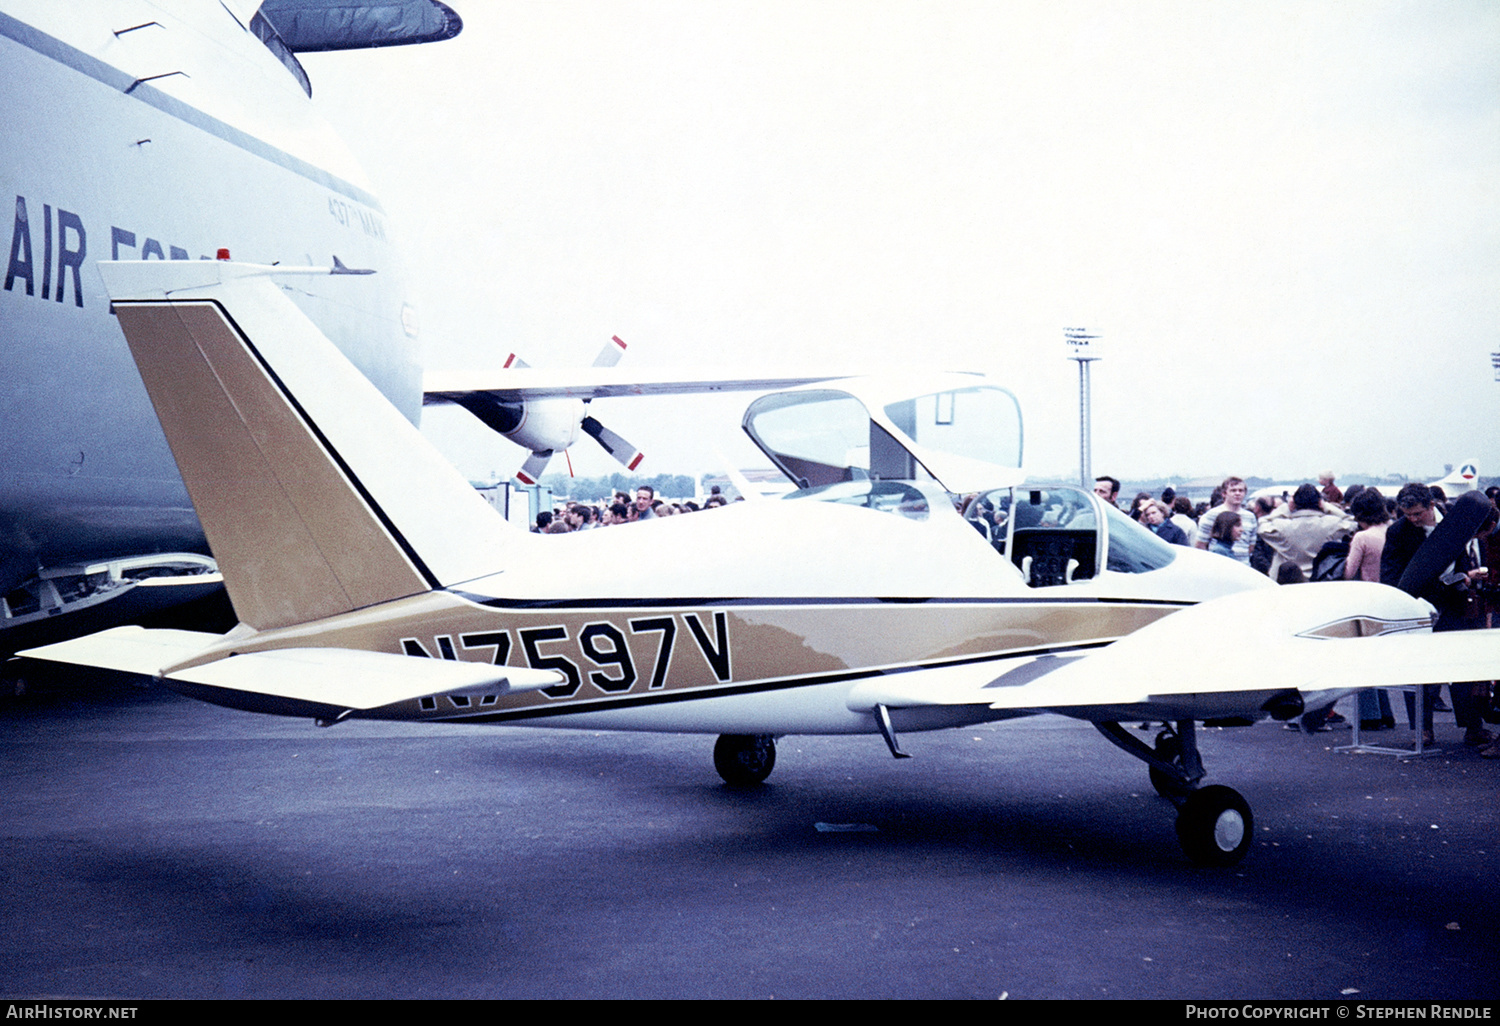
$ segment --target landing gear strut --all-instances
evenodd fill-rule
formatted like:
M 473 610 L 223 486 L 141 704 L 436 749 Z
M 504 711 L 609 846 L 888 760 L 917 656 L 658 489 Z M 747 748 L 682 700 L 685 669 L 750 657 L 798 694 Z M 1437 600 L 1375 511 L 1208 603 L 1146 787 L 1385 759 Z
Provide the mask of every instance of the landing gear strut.
M 1179 808 L 1176 829 L 1182 849 L 1198 865 L 1223 867 L 1238 863 L 1248 851 L 1253 838 L 1253 817 L 1248 804 L 1238 792 L 1221 784 L 1198 788 L 1204 773 L 1196 742 L 1195 722 L 1184 720 L 1158 734 L 1154 748 L 1150 748 L 1115 722 L 1095 723 L 1096 728 L 1115 745 L 1148 764 L 1151 781 L 1158 793 L 1172 801 Z
M 768 777 L 775 765 L 775 743 L 773 735 L 734 735 L 726 734 L 719 736 L 714 749 L 714 764 L 717 771 L 727 784 L 734 787 L 749 787 L 759 785 Z
M 1177 768 L 1179 773 L 1169 773 L 1154 765 L 1149 768 L 1149 776 L 1154 789 L 1162 796 L 1179 803 L 1191 792 L 1196 783 L 1190 779 L 1183 762 L 1183 745 L 1180 736 L 1169 727 L 1159 732 L 1155 740 L 1154 751 L 1157 758 Z M 1201 776 L 1201 764 L 1198 768 Z

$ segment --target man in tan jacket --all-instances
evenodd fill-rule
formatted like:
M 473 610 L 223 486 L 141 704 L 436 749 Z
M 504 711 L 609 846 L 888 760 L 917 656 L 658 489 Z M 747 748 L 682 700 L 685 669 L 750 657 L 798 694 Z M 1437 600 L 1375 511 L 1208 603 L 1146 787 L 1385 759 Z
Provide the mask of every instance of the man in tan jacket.
M 1290 506 L 1279 506 L 1258 522 L 1259 537 L 1265 539 L 1275 554 L 1268 574 L 1275 580 L 1282 563 L 1294 563 L 1302 570 L 1304 577 L 1310 577 L 1314 558 L 1325 544 L 1352 534 L 1357 526 L 1355 519 L 1336 506 L 1324 503 L 1316 486 L 1305 482 L 1295 491 Z

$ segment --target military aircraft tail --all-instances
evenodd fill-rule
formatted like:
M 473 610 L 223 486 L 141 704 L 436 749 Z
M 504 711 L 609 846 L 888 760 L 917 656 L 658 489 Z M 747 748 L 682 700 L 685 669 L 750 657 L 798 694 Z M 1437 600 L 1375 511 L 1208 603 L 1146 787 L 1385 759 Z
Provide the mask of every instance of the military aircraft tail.
M 287 297 L 283 282 L 295 275 L 297 287 L 336 291 L 340 277 L 312 278 L 331 269 L 265 267 L 220 261 L 149 261 L 99 264 L 118 318 L 242 622 L 259 630 L 302 623 L 500 571 L 512 533 L 505 522 Z

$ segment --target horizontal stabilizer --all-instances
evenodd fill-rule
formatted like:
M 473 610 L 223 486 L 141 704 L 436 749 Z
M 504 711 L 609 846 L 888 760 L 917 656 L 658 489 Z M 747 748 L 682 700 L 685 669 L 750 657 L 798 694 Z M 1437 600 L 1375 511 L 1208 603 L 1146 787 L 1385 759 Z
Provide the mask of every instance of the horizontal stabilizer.
M 337 720 L 345 717 L 423 719 L 421 700 L 441 697 L 447 704 L 441 711 L 433 701 L 431 711 L 452 715 L 508 693 L 538 689 L 565 682 L 561 672 L 337 648 L 290 648 L 242 654 L 174 673 L 163 682 L 183 694 L 216 704 L 249 711 Z
M 94 634 L 22 651 L 16 654 L 28 658 L 97 668 L 154 677 L 165 667 L 179 663 L 223 639 L 219 634 L 181 630 L 148 629 L 137 626 L 122 626 Z
M 450 717 L 466 709 L 479 709 L 504 694 L 545 688 L 566 681 L 561 672 L 337 648 L 288 648 L 238 654 L 162 676 L 163 669 L 186 662 L 225 637 L 209 633 L 128 626 L 21 652 L 21 656 L 155 677 L 181 693 L 212 703 L 243 710 L 335 720 L 347 717 L 417 719 Z M 441 695 L 446 705 L 429 700 Z

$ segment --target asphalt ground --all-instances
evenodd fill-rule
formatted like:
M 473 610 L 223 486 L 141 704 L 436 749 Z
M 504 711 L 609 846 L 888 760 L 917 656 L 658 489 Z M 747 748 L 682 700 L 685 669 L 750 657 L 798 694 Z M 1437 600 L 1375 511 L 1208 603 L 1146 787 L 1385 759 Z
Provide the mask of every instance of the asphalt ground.
M 784 737 L 770 782 L 751 793 L 724 788 L 711 766 L 711 737 L 351 722 L 332 728 L 217 709 L 160 691 L 100 682 L 86 688 L 10 699 L 0 706 L 0 993 L 13 998 L 906 998 L 1409 999 L 1493 1000 L 1500 996 L 1500 766 L 1462 748 L 1450 718 L 1439 717 L 1444 754 L 1419 761 L 1333 751 L 1349 732 L 1305 735 L 1271 724 L 1199 732 L 1210 781 L 1237 787 L 1254 808 L 1256 841 L 1244 863 L 1225 871 L 1193 867 L 1177 847 L 1172 806 L 1152 792 L 1144 768 L 1082 723 L 1047 717 L 902 738 L 913 759 L 895 762 L 877 737 Z

